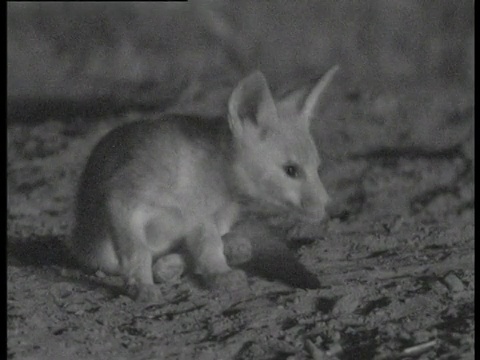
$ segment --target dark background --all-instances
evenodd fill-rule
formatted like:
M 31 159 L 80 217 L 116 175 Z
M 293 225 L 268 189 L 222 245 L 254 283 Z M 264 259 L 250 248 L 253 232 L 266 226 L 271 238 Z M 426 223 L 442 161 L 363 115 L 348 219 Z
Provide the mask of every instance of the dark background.
M 429 86 L 433 89 L 460 88 L 473 90 L 474 28 L 473 0 L 454 1 L 450 0 L 426 1 L 409 0 L 399 1 L 221 1 L 200 1 L 156 3 L 58 3 L 10 2 L 7 6 L 7 53 L 9 120 L 25 118 L 25 112 L 33 106 L 41 120 L 61 104 L 65 113 L 73 103 L 87 104 L 89 108 L 102 107 L 108 111 L 138 106 L 154 107 L 161 110 L 187 96 L 191 101 L 193 93 L 214 93 L 215 102 L 222 103 L 226 95 L 218 89 L 230 87 L 249 71 L 258 68 L 265 73 L 274 90 L 294 87 L 320 75 L 334 64 L 340 64 L 342 81 L 347 88 L 366 87 L 371 89 L 412 90 Z

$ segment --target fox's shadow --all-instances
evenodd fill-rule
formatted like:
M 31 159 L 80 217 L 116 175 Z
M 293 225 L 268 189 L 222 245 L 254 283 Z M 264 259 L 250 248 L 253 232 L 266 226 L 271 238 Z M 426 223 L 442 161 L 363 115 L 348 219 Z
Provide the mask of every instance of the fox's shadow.
M 35 239 L 31 239 L 9 238 L 7 244 L 7 264 L 11 266 L 25 267 L 66 269 L 71 270 L 64 273 L 58 272 L 57 276 L 63 279 L 62 281 L 67 280 L 84 285 L 91 289 L 101 287 L 108 291 L 112 296 L 123 295 L 127 295 L 125 288 L 121 286 L 114 285 L 94 276 L 89 276 L 83 273 L 80 266 L 71 254 L 65 244 L 64 239 L 54 236 L 36 236 Z
M 238 266 L 252 276 L 258 276 L 269 280 L 282 282 L 295 288 L 320 288 L 320 283 L 316 276 L 300 263 L 292 250 L 282 243 L 275 242 L 267 245 L 264 243 L 260 248 L 254 247 L 253 257 L 247 262 Z M 55 267 L 80 271 L 80 267 L 68 250 L 62 238 L 53 236 L 43 236 L 28 240 L 16 238 L 9 238 L 7 245 L 7 263 L 12 266 Z M 109 286 L 99 279 L 95 280 L 86 276 L 80 278 L 75 276 L 75 280 L 93 286 L 103 285 L 108 287 L 115 293 L 122 293 L 122 289 Z
M 250 275 L 259 276 L 268 280 L 275 281 L 279 281 L 294 288 L 314 289 L 322 287 L 316 275 L 309 271 L 297 258 L 293 249 L 282 242 L 273 241 L 269 244 L 264 242 L 261 247 L 254 246 L 253 250 L 252 259 L 246 263 L 239 266 Z
M 71 268 L 76 267 L 76 262 L 68 250 L 62 238 L 54 236 L 38 236 L 33 239 L 28 240 L 17 238 L 9 238 L 7 244 L 7 261 L 8 265 L 21 266 L 57 266 Z

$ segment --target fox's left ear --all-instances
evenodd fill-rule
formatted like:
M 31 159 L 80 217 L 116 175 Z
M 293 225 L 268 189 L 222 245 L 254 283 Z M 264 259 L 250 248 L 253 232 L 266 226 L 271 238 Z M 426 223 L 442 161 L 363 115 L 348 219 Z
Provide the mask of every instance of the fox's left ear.
M 327 71 L 305 97 L 301 95 L 305 94 L 300 91 L 295 91 L 278 102 L 277 106 L 279 114 L 283 114 L 286 116 L 295 116 L 307 122 L 307 126 L 310 126 L 310 121 L 315 112 L 319 101 L 338 70 L 340 66 L 336 65 Z M 306 99 L 302 102 L 301 102 L 302 98 Z
M 252 127 L 264 130 L 271 128 L 275 128 L 277 125 L 278 115 L 275 103 L 265 77 L 260 71 L 255 71 L 238 83 L 231 95 L 228 104 L 228 117 L 230 127 L 235 137 L 240 138 L 244 135 L 244 130 L 249 127 Z

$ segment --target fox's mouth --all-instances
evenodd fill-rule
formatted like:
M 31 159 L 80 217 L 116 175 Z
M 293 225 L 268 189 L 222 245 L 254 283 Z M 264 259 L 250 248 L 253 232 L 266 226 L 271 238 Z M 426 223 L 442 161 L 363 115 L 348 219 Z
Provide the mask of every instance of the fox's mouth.
M 243 199 L 244 204 L 248 209 L 251 212 L 265 214 L 269 214 L 274 215 L 287 213 L 292 212 L 292 205 L 285 202 L 280 201 L 274 198 L 266 198 L 260 199 L 251 198 L 247 199 Z

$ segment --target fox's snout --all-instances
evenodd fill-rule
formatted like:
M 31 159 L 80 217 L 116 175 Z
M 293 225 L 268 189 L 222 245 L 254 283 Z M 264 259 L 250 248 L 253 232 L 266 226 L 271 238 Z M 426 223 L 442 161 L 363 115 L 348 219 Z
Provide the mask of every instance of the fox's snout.
M 318 179 L 313 186 L 310 187 L 303 193 L 300 205 L 306 216 L 309 218 L 320 221 L 325 217 L 327 204 L 329 203 L 330 199 L 321 181 Z

